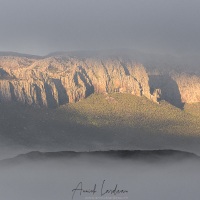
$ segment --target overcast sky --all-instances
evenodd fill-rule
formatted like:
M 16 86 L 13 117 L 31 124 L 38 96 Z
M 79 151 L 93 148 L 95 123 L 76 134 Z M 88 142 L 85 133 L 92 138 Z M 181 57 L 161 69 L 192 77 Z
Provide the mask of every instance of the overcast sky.
M 187 53 L 200 53 L 200 0 L 0 0 L 0 51 L 13 51 L 43 55 L 50 52 L 59 51 L 82 50 L 113 49 L 126 48 L 157 52 L 182 54 Z

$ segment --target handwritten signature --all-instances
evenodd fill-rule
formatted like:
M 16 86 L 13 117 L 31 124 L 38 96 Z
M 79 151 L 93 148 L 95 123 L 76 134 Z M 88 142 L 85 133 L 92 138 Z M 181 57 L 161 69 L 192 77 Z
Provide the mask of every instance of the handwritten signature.
M 104 181 L 102 182 L 100 191 L 97 190 L 97 184 L 93 184 L 95 185 L 93 187 L 89 189 L 85 189 L 83 186 L 83 182 L 79 182 L 76 187 L 72 190 L 72 200 L 74 199 L 75 195 L 79 195 L 81 196 L 83 194 L 89 194 L 94 195 L 98 193 L 100 193 L 101 197 L 107 194 L 112 195 L 116 195 L 114 196 L 121 194 L 127 194 L 128 192 L 128 190 L 122 189 L 118 189 L 118 184 L 115 184 L 115 187 L 111 189 L 109 189 L 105 188 L 105 184 L 106 180 L 102 180 Z

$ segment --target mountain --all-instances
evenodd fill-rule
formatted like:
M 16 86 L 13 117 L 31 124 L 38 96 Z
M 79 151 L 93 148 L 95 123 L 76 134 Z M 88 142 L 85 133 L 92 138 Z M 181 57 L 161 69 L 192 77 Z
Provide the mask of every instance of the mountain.
M 88 56 L 88 54 L 74 53 L 65 54 L 60 52 L 49 55 L 45 57 L 38 57 L 14 54 L 10 56 L 4 54 L 0 55 L 0 100 L 3 102 L 20 102 L 24 104 L 49 107 L 54 108 L 67 103 L 77 102 L 95 93 L 129 93 L 136 96 L 144 96 L 153 101 L 159 103 L 162 99 L 177 107 L 182 108 L 185 103 L 195 103 L 200 102 L 200 77 L 197 75 L 192 75 L 184 73 L 172 73 L 164 74 L 161 72 L 150 71 L 142 64 L 133 59 L 126 59 L 114 56 L 113 57 L 99 56 Z
M 155 163 L 166 162 L 164 163 L 176 162 L 178 163 L 182 161 L 193 160 L 191 161 L 196 161 L 200 162 L 200 157 L 192 153 L 182 151 L 172 150 L 137 150 L 133 151 L 123 150 L 125 151 L 120 150 L 116 151 L 105 151 L 83 152 L 64 151 L 58 152 L 41 152 L 37 151 L 31 152 L 25 154 L 21 154 L 15 157 L 7 159 L 0 160 L 0 167 L 4 167 L 13 166 L 26 163 L 33 162 L 37 163 L 38 161 L 42 161 L 61 160 L 70 162 L 71 159 L 75 159 L 83 157 L 85 159 L 89 159 L 88 163 L 89 162 L 94 162 L 103 160 L 106 161 L 106 159 L 120 159 L 121 161 L 125 160 L 134 161 L 142 161 L 151 163 Z M 93 161 L 92 160 L 95 158 L 95 160 Z
M 16 149 L 54 151 L 66 150 L 79 151 L 125 149 L 133 150 L 138 149 L 176 149 L 200 153 L 199 141 L 200 125 L 199 78 L 198 74 L 182 73 L 170 71 L 156 70 L 131 58 L 116 56 L 109 56 L 79 52 L 77 53 L 72 52 L 68 54 L 64 53 L 55 53 L 47 56 L 34 58 L 30 56 L 7 55 L 3 54 L 0 58 L 0 143 L 2 154 L 12 147 L 16 151 Z
M 17 57 L 24 58 L 35 59 L 39 59 L 44 58 L 42 56 L 34 55 L 27 54 L 15 52 L 6 51 L 8 52 L 4 51 L 6 52 L 0 51 L 0 57 Z

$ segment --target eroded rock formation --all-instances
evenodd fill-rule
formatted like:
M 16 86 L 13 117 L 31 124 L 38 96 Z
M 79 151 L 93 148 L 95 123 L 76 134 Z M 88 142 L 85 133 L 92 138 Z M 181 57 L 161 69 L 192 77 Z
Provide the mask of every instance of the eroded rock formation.
M 196 75 L 192 75 L 183 73 L 178 75 L 179 74 L 174 75 L 173 78 L 176 82 L 178 86 L 181 96 L 181 101 L 184 103 L 195 103 L 200 102 L 200 77 L 199 77 Z
M 183 103 L 187 103 L 200 102 L 200 78 L 196 76 L 182 75 L 176 75 L 172 76 L 168 75 L 148 75 L 142 64 L 131 61 L 126 61 L 122 59 L 116 59 L 85 58 L 81 58 L 62 56 L 43 58 L 30 58 L 6 56 L 2 56 L 0 59 L 0 101 L 12 101 L 21 102 L 25 104 L 41 106 L 54 107 L 67 103 L 76 102 L 94 93 L 111 93 L 113 92 L 128 93 L 139 96 L 145 96 L 153 101 L 158 102 L 161 100 L 165 100 L 178 107 L 181 107 Z
M 81 59 L 66 57 L 63 58 L 59 57 L 52 57 L 44 59 L 36 59 L 38 60 L 16 57 L 0 57 L 0 101 L 16 101 L 31 105 L 54 107 L 70 102 L 75 102 L 88 96 L 93 93 L 109 93 L 113 92 L 130 93 L 134 95 L 141 96 L 143 95 L 150 99 L 149 77 L 145 69 L 141 64 L 135 63 L 131 61 L 127 62 L 117 59 Z

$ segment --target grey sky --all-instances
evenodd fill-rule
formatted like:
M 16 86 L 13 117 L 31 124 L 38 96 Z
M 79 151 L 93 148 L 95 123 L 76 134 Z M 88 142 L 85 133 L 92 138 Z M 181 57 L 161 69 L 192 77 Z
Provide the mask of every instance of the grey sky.
M 130 48 L 153 52 L 174 53 L 178 53 L 182 54 L 189 53 L 200 53 L 200 25 L 199 21 L 200 17 L 200 0 L 16 0 L 0 0 L 0 51 L 13 51 L 36 54 L 46 54 L 53 51 L 84 50 L 124 48 Z

